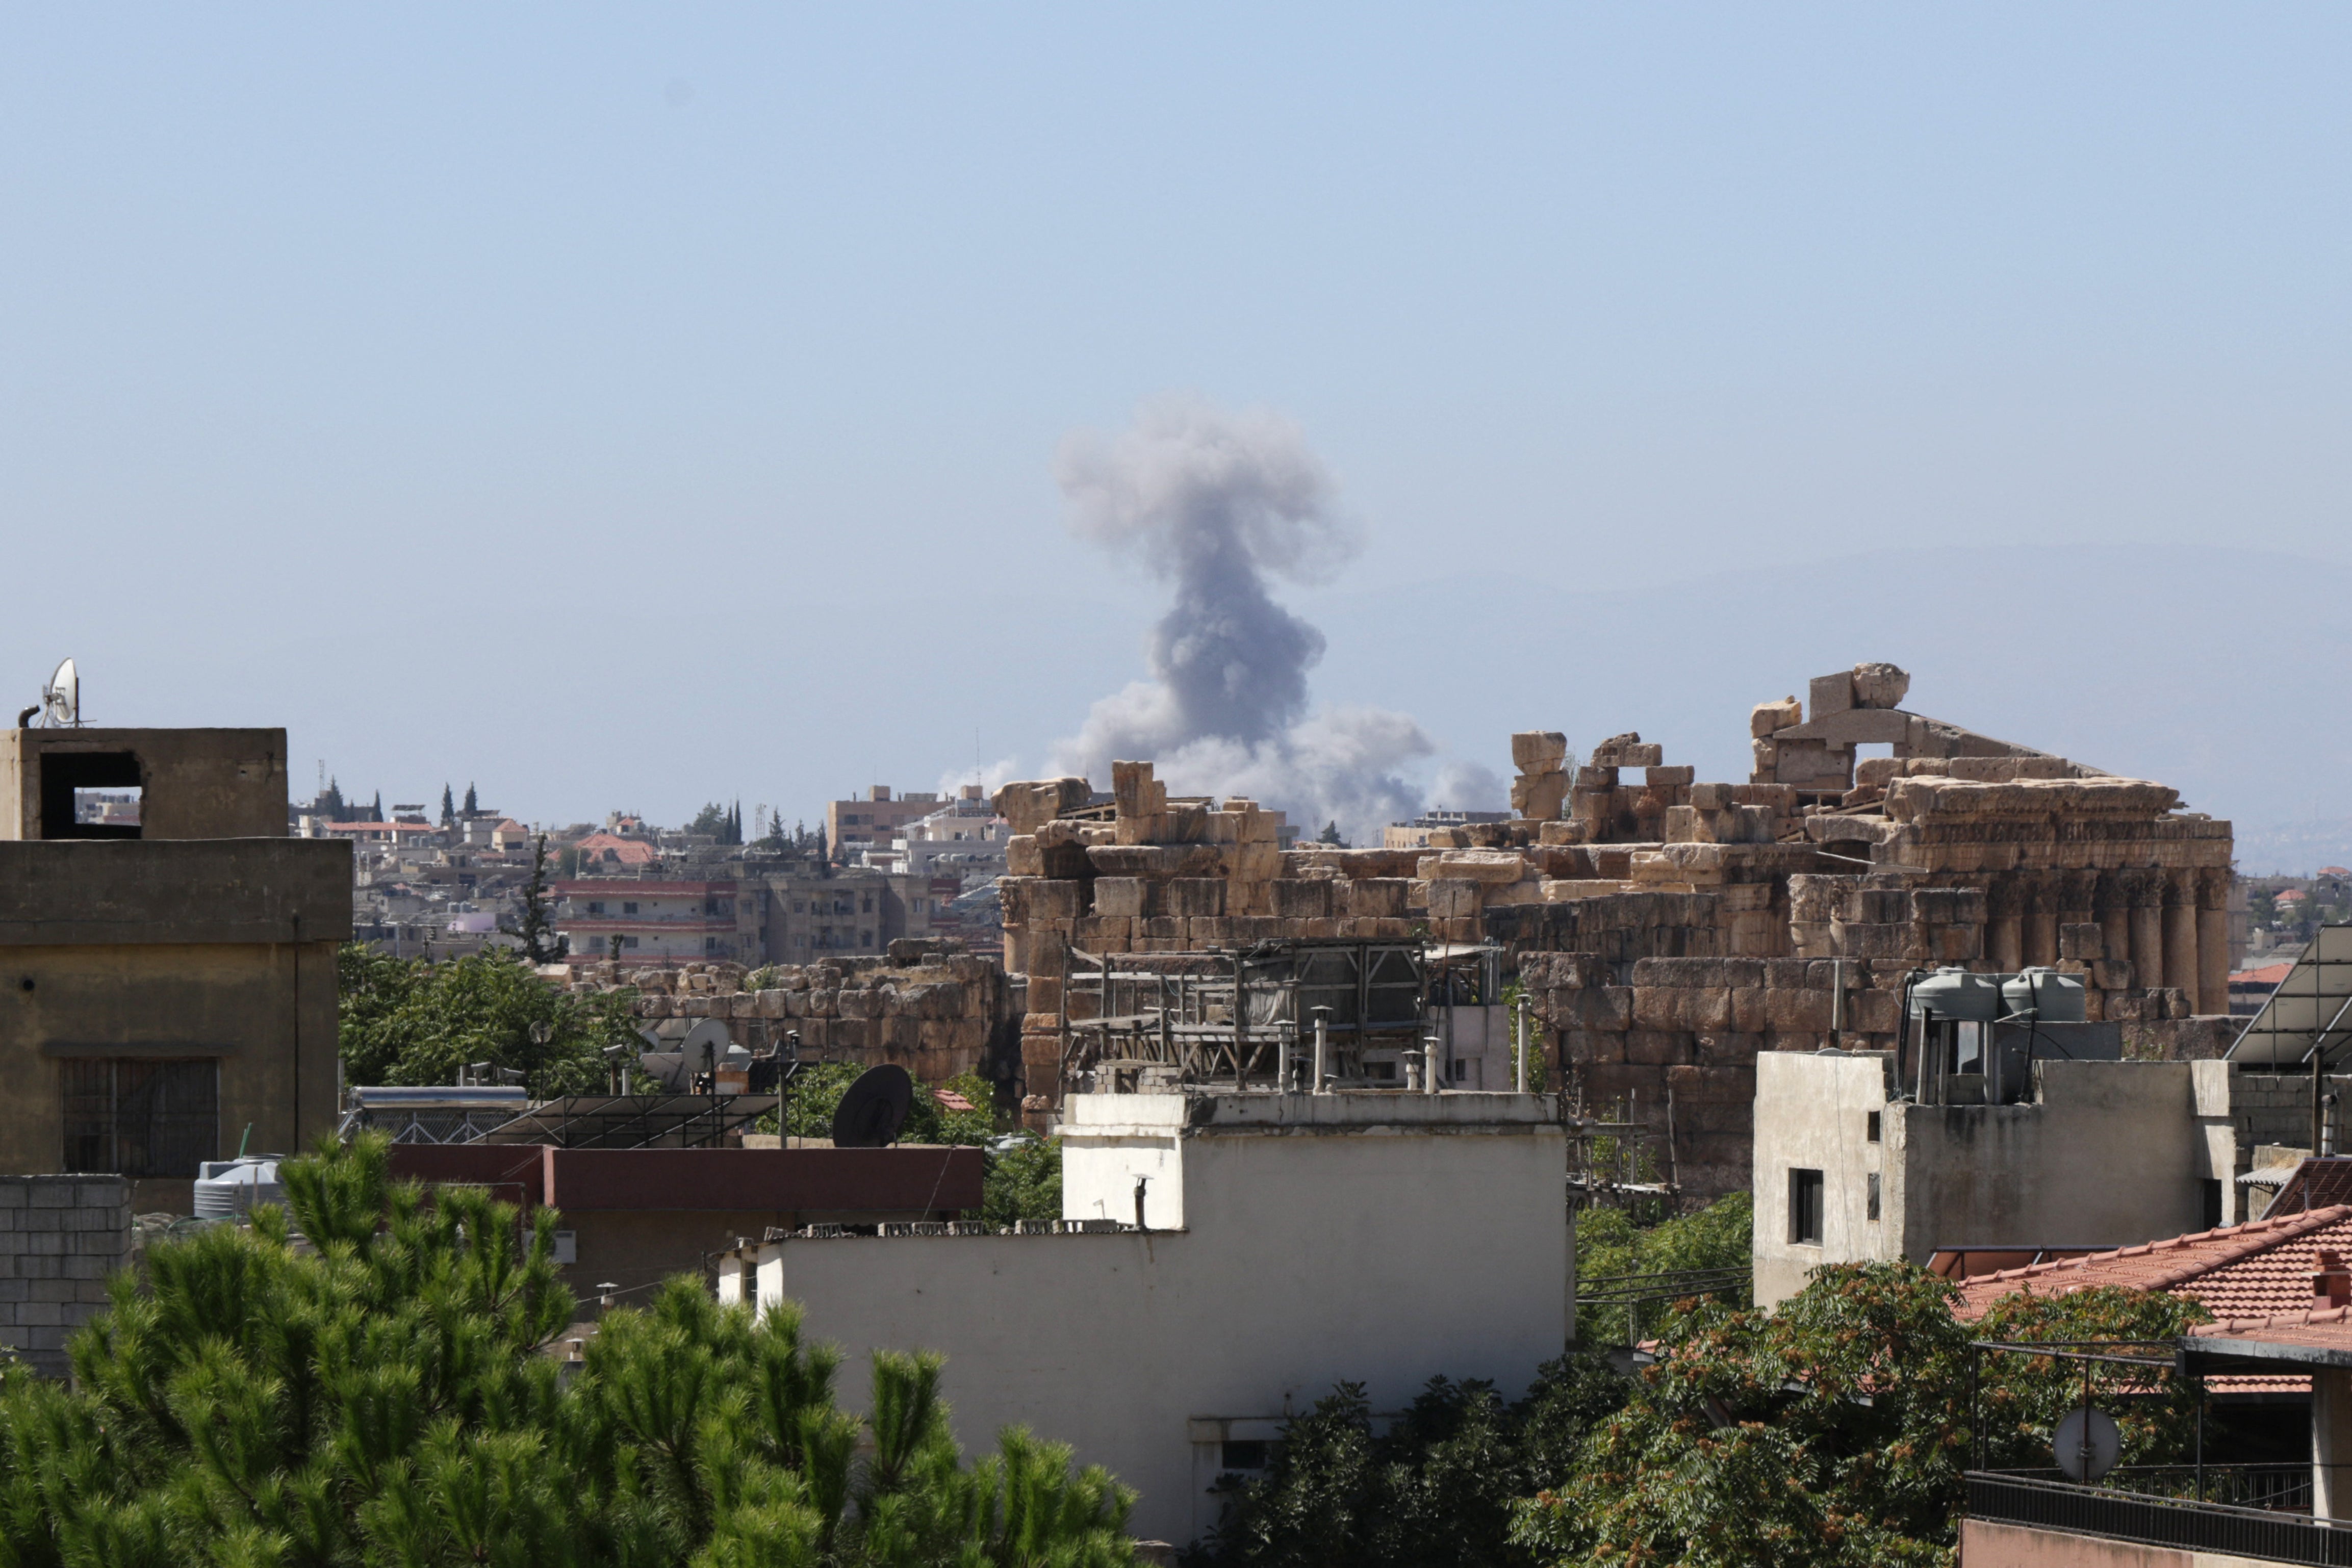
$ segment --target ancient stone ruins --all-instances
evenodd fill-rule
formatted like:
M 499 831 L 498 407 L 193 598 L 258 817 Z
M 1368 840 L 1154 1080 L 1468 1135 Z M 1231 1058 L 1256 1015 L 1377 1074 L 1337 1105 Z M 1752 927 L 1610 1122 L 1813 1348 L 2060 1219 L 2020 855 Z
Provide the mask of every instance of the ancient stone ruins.
M 1513 821 L 1433 831 L 1426 852 L 1281 846 L 1281 818 L 1249 800 L 1170 797 L 1148 761 L 1116 763 L 1108 804 L 1081 779 L 1010 783 L 995 798 L 1014 832 L 1003 888 L 1006 970 L 1026 977 L 1018 1071 L 1033 1114 L 1059 1100 L 1071 1033 L 1063 992 L 1074 955 L 1208 953 L 1290 937 L 1499 945 L 1546 1030 L 1547 1055 L 1573 1101 L 1636 1116 L 1664 1134 L 1670 1101 L 1682 1189 L 1700 1196 L 1748 1186 L 1755 1056 L 1760 1051 L 1892 1048 L 1902 976 L 1921 966 L 2052 967 L 2084 977 L 2091 1019 L 2120 1021 L 2135 1055 L 2213 1055 L 2226 1032 L 2231 825 L 2179 809 L 2178 793 L 1904 710 L 1909 676 L 1891 664 L 1869 664 L 1811 681 L 1807 696 L 1761 703 L 1751 716 L 1755 767 L 1747 782 L 1701 782 L 1634 733 L 1606 740 L 1571 771 L 1563 736 L 1541 731 L 1514 736 Z

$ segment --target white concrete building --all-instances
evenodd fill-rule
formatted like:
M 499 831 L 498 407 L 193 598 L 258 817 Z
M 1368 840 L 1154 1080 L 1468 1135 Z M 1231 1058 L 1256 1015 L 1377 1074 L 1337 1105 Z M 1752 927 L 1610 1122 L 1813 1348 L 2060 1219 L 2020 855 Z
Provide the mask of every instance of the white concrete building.
M 1801 1289 L 1810 1271 L 1826 1263 L 1904 1258 L 1924 1265 L 1936 1249 L 2110 1249 L 2236 1222 L 2243 1218 L 2237 1173 L 2245 1168 L 2255 1141 L 2277 1142 L 2269 1113 L 2232 1115 L 2233 1069 L 2228 1061 L 2162 1062 L 2043 1060 L 2032 1062 L 2033 1092 L 2018 1104 L 1919 1104 L 1899 1098 L 1891 1052 L 1762 1052 L 1756 1058 L 1754 1286 L 1758 1304 L 1770 1305 Z
M 1564 1186 L 1565 1145 L 1554 1099 L 1535 1094 L 1370 1092 L 1319 1095 L 1197 1092 L 1070 1096 L 1064 1113 L 1064 1217 L 1087 1228 L 1048 1234 L 794 1238 L 747 1248 L 720 1260 L 720 1298 L 800 1301 L 812 1336 L 841 1344 L 853 1369 L 875 1348 L 936 1349 L 947 1356 L 944 1386 L 960 1441 L 972 1453 L 1012 1423 L 1074 1446 L 1078 1462 L 1102 1463 L 1139 1493 L 1132 1525 L 1139 1536 L 1185 1542 L 1214 1522 L 1216 1477 L 1264 1464 L 1264 1445 L 1342 1379 L 1364 1383 L 1376 1410 L 1399 1410 L 1433 1375 L 1488 1378 L 1511 1398 L 1564 1346 L 1573 1320 L 1573 1245 Z M 843 1377 L 845 1401 L 866 1395 L 855 1372 Z

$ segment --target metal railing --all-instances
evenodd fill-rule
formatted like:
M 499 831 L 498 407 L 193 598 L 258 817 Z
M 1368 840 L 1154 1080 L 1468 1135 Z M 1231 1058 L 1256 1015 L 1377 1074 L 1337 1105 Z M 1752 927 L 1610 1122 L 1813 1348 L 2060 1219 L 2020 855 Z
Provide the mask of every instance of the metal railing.
M 2196 1500 L 2277 1513 L 2311 1514 L 2313 1504 L 2314 1466 L 2308 1461 L 2256 1464 L 2205 1464 L 2120 1466 L 2107 1472 L 2096 1484 L 2102 1489 L 2166 1499 Z M 1979 1471 L 2009 1479 L 2065 1482 L 2067 1473 L 2055 1468 Z
M 2291 1513 L 1998 1472 L 1972 1471 L 1966 1476 L 1968 1517 L 1988 1521 L 2042 1528 L 2147 1544 L 2219 1552 L 2273 1562 L 2352 1568 L 2352 1531 Z M 2274 1467 L 2243 1467 L 2252 1471 Z

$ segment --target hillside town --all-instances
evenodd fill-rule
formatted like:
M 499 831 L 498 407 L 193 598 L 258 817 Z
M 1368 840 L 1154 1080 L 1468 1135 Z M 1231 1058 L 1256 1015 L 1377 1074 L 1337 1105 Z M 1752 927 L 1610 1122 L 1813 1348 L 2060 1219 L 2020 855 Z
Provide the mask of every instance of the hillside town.
M 0 461 L 9 522 L 0 730 L 0 1568 L 2352 1568 L 2352 528 L 2347 528 L 2351 8 L 1884 5 L 294 7 L 18 6 L 0 16 Z
M 1632 732 L 1575 755 L 1558 730 L 1515 733 L 1511 813 L 1435 807 L 1365 848 L 1309 838 L 1256 800 L 1172 794 L 1151 761 L 945 796 L 876 789 L 824 804 L 814 830 L 716 803 L 681 830 L 616 810 L 601 824 L 537 825 L 445 789 L 441 810 L 287 798 L 283 731 L 92 728 L 65 708 L 7 737 L 13 1073 L 56 1083 L 14 1100 L 0 1335 L 36 1375 L 60 1375 L 110 1302 L 108 1273 L 194 1226 L 253 1226 L 299 1190 L 293 1152 L 339 1138 L 430 1192 L 484 1192 L 551 1218 L 549 1279 L 575 1305 L 548 1354 L 581 1364 L 617 1301 L 682 1279 L 716 1304 L 782 1312 L 854 1357 L 915 1343 L 945 1353 L 953 1434 L 969 1449 L 1013 1425 L 1048 1432 L 1132 1488 L 1135 1538 L 1209 1551 L 1278 1477 L 1290 1424 L 1334 1388 L 1399 1403 L 1452 1378 L 1505 1389 L 1582 1354 L 1623 1404 L 1685 1352 L 1664 1325 L 1693 1312 L 1784 1312 L 1844 1268 L 1906 1268 L 1948 1294 L 1948 1333 L 2098 1285 L 2154 1293 L 2167 1375 L 2200 1381 L 2201 1492 L 2323 1529 L 2343 1496 L 2332 1469 L 2352 1350 L 2337 1230 L 2352 1235 L 2340 1096 L 2352 959 L 2337 867 L 2294 879 L 2234 876 L 2231 824 L 2179 807 L 2176 791 L 1909 708 L 1910 673 L 1865 662 L 1754 706 L 1748 777 L 1706 781 Z M 1969 1469 L 1961 1537 L 2015 1542 L 2041 1527 L 2030 1511 L 2101 1479 L 2059 1452 L 2055 1469 Z M 1735 1213 L 1738 1236 L 1675 1269 L 1606 1260 L 1599 1238 L 1672 1234 Z M 466 976 L 512 995 L 461 1038 L 405 1010 Z M 1337 1242 L 1377 1211 L 1381 1243 Z

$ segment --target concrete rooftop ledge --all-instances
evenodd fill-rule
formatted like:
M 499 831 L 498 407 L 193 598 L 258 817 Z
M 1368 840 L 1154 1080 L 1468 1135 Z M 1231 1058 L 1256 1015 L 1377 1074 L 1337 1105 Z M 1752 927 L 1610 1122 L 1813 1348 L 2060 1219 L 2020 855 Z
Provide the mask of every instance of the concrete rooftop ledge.
M 1349 1092 L 1318 1095 L 1256 1091 L 1204 1092 L 1196 1088 L 1180 1093 L 1072 1094 L 1065 1103 L 1062 1132 L 1066 1137 L 1114 1136 L 1165 1137 L 1181 1133 L 1525 1133 L 1559 1124 L 1558 1098 L 1549 1094 L 1484 1092 Z

